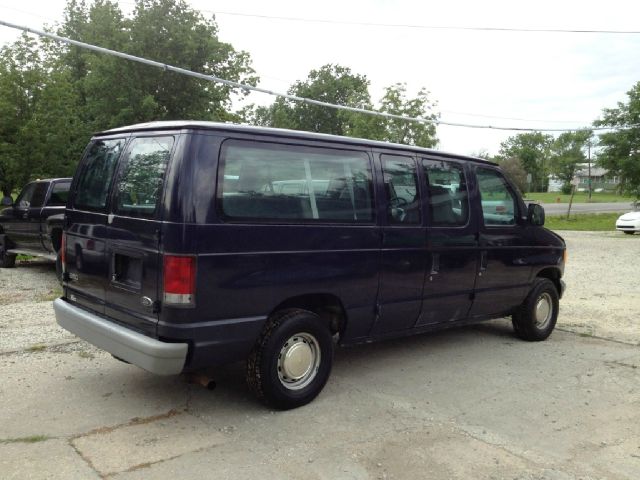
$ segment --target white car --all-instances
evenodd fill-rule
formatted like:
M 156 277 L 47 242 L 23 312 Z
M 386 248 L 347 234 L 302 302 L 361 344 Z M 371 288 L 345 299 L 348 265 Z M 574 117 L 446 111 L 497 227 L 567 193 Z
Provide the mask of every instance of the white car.
M 627 234 L 632 234 L 635 232 L 640 232 L 640 211 L 635 211 L 633 212 L 626 213 L 618 218 L 616 222 L 616 230 L 621 231 Z

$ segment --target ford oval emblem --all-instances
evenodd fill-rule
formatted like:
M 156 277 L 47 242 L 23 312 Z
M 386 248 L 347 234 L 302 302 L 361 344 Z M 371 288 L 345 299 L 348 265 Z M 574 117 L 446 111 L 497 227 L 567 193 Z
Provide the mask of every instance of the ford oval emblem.
M 141 298 L 141 304 L 145 307 L 151 307 L 153 304 L 153 300 L 150 298 L 145 296 Z

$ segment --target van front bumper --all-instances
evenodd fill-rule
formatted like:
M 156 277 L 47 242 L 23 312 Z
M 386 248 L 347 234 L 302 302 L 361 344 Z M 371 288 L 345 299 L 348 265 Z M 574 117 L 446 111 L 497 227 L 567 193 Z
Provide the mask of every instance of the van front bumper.
M 81 308 L 75 306 L 60 297 L 53 302 L 57 323 L 63 328 L 101 349 L 106 351 L 119 358 L 155 374 L 164 375 L 180 374 L 185 366 L 188 350 L 188 343 L 170 343 L 151 338 L 104 319 Z

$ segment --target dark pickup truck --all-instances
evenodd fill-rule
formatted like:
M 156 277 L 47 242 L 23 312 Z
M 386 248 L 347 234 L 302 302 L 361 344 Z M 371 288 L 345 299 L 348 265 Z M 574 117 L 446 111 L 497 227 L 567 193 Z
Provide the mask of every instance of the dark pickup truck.
M 44 257 L 52 260 L 56 260 L 57 253 L 60 248 L 65 207 L 71 183 L 71 178 L 58 178 L 34 181 L 26 185 L 19 194 L 14 204 L 0 211 L 0 267 L 9 268 L 14 266 L 17 253 Z

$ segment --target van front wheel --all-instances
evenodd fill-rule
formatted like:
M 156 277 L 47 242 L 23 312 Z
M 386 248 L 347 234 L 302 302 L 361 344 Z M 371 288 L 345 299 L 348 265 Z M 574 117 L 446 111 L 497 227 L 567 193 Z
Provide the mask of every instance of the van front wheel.
M 512 320 L 515 332 L 521 339 L 529 341 L 542 341 L 549 337 L 555 327 L 559 310 L 559 298 L 557 290 L 555 286 L 551 280 L 544 278 L 537 278 L 531 291 L 523 303 L 513 315 Z
M 333 340 L 328 327 L 318 316 L 311 312 L 297 309 L 290 309 L 272 315 L 268 320 L 264 330 L 250 354 L 247 364 L 247 382 L 251 390 L 264 402 L 276 408 L 285 410 L 305 405 L 314 399 L 324 387 L 331 371 L 333 356 Z

